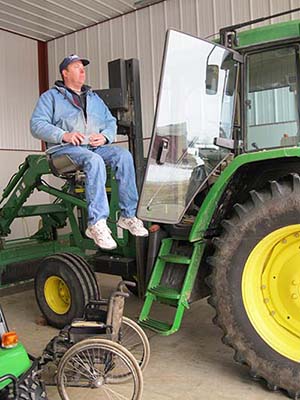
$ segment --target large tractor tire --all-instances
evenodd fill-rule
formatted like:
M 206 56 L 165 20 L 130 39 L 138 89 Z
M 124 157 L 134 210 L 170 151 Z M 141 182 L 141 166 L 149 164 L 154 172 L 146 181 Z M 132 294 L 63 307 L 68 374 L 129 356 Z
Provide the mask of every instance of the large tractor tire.
M 62 253 L 49 256 L 42 260 L 35 277 L 35 292 L 37 301 L 41 311 L 50 325 L 60 329 L 71 322 L 75 318 L 79 318 L 83 316 L 85 306 L 89 300 L 98 300 L 100 295 L 96 279 L 94 273 L 85 260 L 78 256 L 68 253 Z
M 265 380 L 270 390 L 285 389 L 294 400 L 300 398 L 300 177 L 294 174 L 281 181 L 274 181 L 265 189 L 261 191 L 251 190 L 248 202 L 241 204 L 236 204 L 231 218 L 223 222 L 224 232 L 215 242 L 215 253 L 211 260 L 213 271 L 210 281 L 212 292 L 209 302 L 216 310 L 215 322 L 221 327 L 224 333 L 223 342 L 235 349 L 235 360 L 249 366 L 252 377 Z

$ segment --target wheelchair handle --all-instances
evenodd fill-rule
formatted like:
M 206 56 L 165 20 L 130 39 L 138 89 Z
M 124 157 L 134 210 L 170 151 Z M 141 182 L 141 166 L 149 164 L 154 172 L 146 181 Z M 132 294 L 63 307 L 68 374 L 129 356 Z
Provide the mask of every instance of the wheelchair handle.
M 127 281 L 126 280 L 119 282 L 119 283 L 117 287 L 118 292 L 119 291 L 123 291 L 124 286 L 135 287 L 136 285 L 137 284 L 131 281 Z
M 125 297 L 123 298 L 128 298 L 130 296 L 129 293 L 128 293 L 121 291 L 116 291 L 112 293 L 111 298 L 118 296 Z

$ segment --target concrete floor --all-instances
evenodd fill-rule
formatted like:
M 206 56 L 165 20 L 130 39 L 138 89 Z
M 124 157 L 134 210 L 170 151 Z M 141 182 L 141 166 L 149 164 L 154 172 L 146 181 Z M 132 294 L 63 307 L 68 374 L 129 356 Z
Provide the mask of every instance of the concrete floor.
M 144 400 L 183 400 L 212 400 L 218 398 L 225 400 L 273 400 L 286 398 L 284 394 L 270 392 L 261 384 L 250 380 L 246 368 L 235 363 L 232 358 L 233 351 L 221 343 L 221 331 L 211 323 L 213 311 L 206 301 L 202 300 L 192 305 L 191 309 L 186 312 L 180 332 L 168 337 L 163 337 L 148 331 L 151 348 L 151 356 L 149 364 L 144 374 Z M 10 329 L 16 329 L 19 334 L 21 340 L 31 354 L 38 356 L 51 338 L 57 334 L 57 330 L 48 326 L 43 326 L 36 323 L 41 315 L 36 303 L 33 290 L 28 290 L 17 294 L 2 296 L 0 302 L 4 310 Z M 119 279 L 111 276 L 97 274 L 104 298 L 114 288 Z M 125 315 L 134 319 L 138 316 L 142 302 L 132 295 L 127 301 Z M 48 388 L 49 400 L 60 399 L 55 388 Z

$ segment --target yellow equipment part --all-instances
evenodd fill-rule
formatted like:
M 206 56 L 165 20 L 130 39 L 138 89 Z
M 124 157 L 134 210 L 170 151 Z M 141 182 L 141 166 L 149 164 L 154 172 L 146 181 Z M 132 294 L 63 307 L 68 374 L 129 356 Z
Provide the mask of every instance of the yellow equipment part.
M 255 330 L 270 347 L 282 355 L 296 362 L 300 362 L 300 224 L 283 227 L 271 233 L 261 240 L 254 248 L 247 259 L 242 278 L 242 293 L 244 305 L 248 316 Z
M 69 289 L 67 285 L 63 279 L 57 276 L 50 276 L 46 281 L 44 287 L 44 295 L 47 303 L 50 308 L 57 314 L 61 315 L 67 313 L 70 308 L 71 304 L 71 295 Z

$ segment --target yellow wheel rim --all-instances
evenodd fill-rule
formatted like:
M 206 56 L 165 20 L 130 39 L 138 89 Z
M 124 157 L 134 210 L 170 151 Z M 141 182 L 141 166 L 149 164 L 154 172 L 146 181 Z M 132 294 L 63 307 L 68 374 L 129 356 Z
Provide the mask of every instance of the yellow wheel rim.
M 57 276 L 50 276 L 46 281 L 44 287 L 44 295 L 47 303 L 51 310 L 57 314 L 61 315 L 67 313 L 70 308 L 71 304 L 71 297 L 69 289 L 67 285 L 63 279 Z
M 245 309 L 250 320 L 255 329 L 261 337 L 269 346 L 282 355 L 296 362 L 300 362 L 300 224 L 288 226 L 277 230 L 268 235 L 257 244 L 248 257 L 242 277 L 242 292 Z

